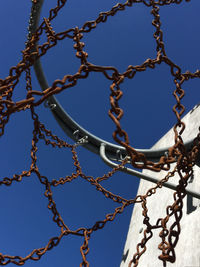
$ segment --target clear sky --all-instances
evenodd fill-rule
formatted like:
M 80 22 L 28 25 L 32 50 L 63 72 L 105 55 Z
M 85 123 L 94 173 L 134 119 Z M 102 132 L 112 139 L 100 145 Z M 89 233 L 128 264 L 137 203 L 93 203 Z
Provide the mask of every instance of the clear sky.
M 167 132 L 177 122 L 171 108 L 175 103 L 175 99 L 172 94 L 174 89 L 173 79 L 168 66 L 161 64 L 153 70 L 149 69 L 136 75 L 134 79 L 125 81 L 122 85 L 124 94 L 121 104 L 124 110 L 123 126 L 129 134 L 131 144 L 137 148 L 149 148 Z M 44 195 L 44 189 L 34 174 L 20 183 L 13 183 L 10 187 L 2 186 L 0 197 L 1 216 L 0 225 L 0 253 L 11 255 L 25 256 L 35 248 L 44 247 L 51 237 L 58 235 L 58 230 L 47 207 L 47 201 Z M 140 2 L 112 17 L 105 23 L 100 25 L 90 33 L 84 35 L 85 49 L 89 54 L 88 61 L 96 65 L 115 66 L 123 73 L 129 65 L 139 65 L 147 59 L 156 57 L 156 44 L 153 38 L 154 28 L 151 24 L 153 18 L 149 8 Z M 115 126 L 108 116 L 109 105 L 110 83 L 101 73 L 91 73 L 88 79 L 80 80 L 76 86 L 63 92 L 58 98 L 65 109 L 78 123 L 94 134 L 113 143 L 112 134 Z M 189 69 L 192 73 L 199 68 L 199 54 L 200 40 L 199 29 L 200 23 L 199 19 L 200 1 L 192 1 L 188 3 L 184 1 L 179 5 L 175 4 L 161 7 L 160 13 L 165 47 L 168 56 L 185 71 Z M 73 229 L 84 226 L 91 227 L 96 221 L 104 219 L 106 214 L 114 212 L 117 205 L 98 192 L 90 184 L 80 179 L 53 189 L 54 196 L 58 210 L 69 227 Z M 9 69 L 20 61 L 25 44 L 31 4 L 29 0 L 1 0 L 0 17 L 1 40 L 0 45 L 0 79 L 8 76 Z M 1 152 L 1 178 L 9 177 L 30 167 L 30 151 L 33 126 L 30 113 L 26 111 L 12 115 L 6 127 L 5 134 L 0 140 Z M 102 229 L 93 234 L 89 243 L 90 251 L 87 258 L 91 265 L 95 267 L 119 266 L 120 264 L 133 206 L 126 208 L 123 214 L 119 215 L 114 222 L 110 222 Z M 80 1 L 69 0 L 59 16 L 52 24 L 57 33 L 76 26 L 81 27 L 86 21 L 94 20 L 101 11 L 108 11 L 118 2 L 113 0 L 90 0 Z M 49 51 L 46 56 L 41 59 L 49 84 L 56 79 L 60 79 L 66 74 L 74 74 L 79 66 L 79 62 L 75 55 L 72 40 L 66 39 Z M 70 236 L 62 239 L 60 245 L 45 254 L 38 262 L 28 261 L 25 266 L 54 267 L 78 267 L 82 259 L 79 250 L 83 240 L 79 237 Z M 73 170 L 70 151 L 63 149 L 54 149 L 39 142 L 38 163 L 41 173 L 52 179 L 71 174 Z M 122 173 L 118 173 L 102 184 L 105 188 L 126 198 L 134 198 L 137 192 L 139 179 Z M 111 169 L 97 156 L 81 147 L 77 151 L 84 172 L 95 177 L 100 176 Z M 199 102 L 199 80 L 195 79 L 187 82 L 183 88 L 186 94 L 183 100 L 186 110 L 185 114 Z M 52 116 L 48 109 L 42 105 L 37 110 L 41 121 L 54 133 L 68 142 L 73 143 L 63 132 Z M 15 101 L 25 98 L 25 84 L 23 74 L 21 80 L 14 93 Z M 56 5 L 57 0 L 45 0 L 41 18 L 48 16 L 48 10 Z M 33 87 L 39 89 L 33 70 Z

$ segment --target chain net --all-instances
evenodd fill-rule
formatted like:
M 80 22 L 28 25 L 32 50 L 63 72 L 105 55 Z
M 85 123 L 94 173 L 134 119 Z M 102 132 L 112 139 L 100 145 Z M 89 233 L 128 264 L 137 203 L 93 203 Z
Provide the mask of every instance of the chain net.
M 125 208 L 136 203 L 141 203 L 144 218 L 143 222 L 146 226 L 142 240 L 137 244 L 136 251 L 129 263 L 129 267 L 138 265 L 140 257 L 145 253 L 148 240 L 153 236 L 153 230 L 158 228 L 161 241 L 158 247 L 160 251 L 159 258 L 165 267 L 167 262 L 175 263 L 175 250 L 181 230 L 180 223 L 182 215 L 183 201 L 186 194 L 185 190 L 189 179 L 193 173 L 193 169 L 200 147 L 200 133 L 196 137 L 190 151 L 186 150 L 181 136 L 185 128 L 184 124 L 181 119 L 185 109 L 181 101 L 184 96 L 183 83 L 191 79 L 200 78 L 200 71 L 183 73 L 180 67 L 173 62 L 166 54 L 159 12 L 160 6 L 175 4 L 182 4 L 183 0 L 128 0 L 123 4 L 119 3 L 107 12 L 101 12 L 95 20 L 85 22 L 81 28 L 75 27 L 62 32 L 55 32 L 51 25 L 52 21 L 58 16 L 59 12 L 65 5 L 68 0 L 57 0 L 57 6 L 49 11 L 49 17 L 43 19 L 41 24 L 34 33 L 29 35 L 25 48 L 22 52 L 22 60 L 14 67 L 10 67 L 9 76 L 4 79 L 0 79 L 0 136 L 4 135 L 6 126 L 11 115 L 16 112 L 25 111 L 30 111 L 34 127 L 32 140 L 30 169 L 19 174 L 15 174 L 10 178 L 6 177 L 0 180 L 1 185 L 11 186 L 15 181 L 19 182 L 35 173 L 41 183 L 45 188 L 45 196 L 48 201 L 48 208 L 52 213 L 52 218 L 60 230 L 60 234 L 50 239 L 45 247 L 34 249 L 26 257 L 0 254 L 0 265 L 11 263 L 18 265 L 23 265 L 29 260 L 37 261 L 49 250 L 57 246 L 64 236 L 75 235 L 83 238 L 83 242 L 80 248 L 82 259 L 80 266 L 90 266 L 86 256 L 89 252 L 89 241 L 94 232 L 101 229 L 109 222 L 114 220 L 117 215 L 122 213 Z M 147 169 L 158 172 L 162 170 L 170 170 L 171 163 L 177 162 L 174 170 L 170 172 L 152 188 L 143 195 L 139 195 L 132 199 L 126 199 L 110 192 L 103 187 L 100 182 L 109 178 L 125 164 L 126 159 L 120 165 L 101 177 L 94 178 L 83 173 L 78 159 L 76 150 L 77 144 L 69 144 L 55 135 L 42 124 L 35 109 L 51 96 L 55 95 L 68 88 L 75 86 L 79 79 L 86 79 L 90 72 L 100 72 L 111 82 L 110 91 L 110 105 L 109 116 L 117 127 L 113 133 L 113 138 L 117 143 L 125 148 L 134 168 Z M 170 67 L 175 89 L 173 93 L 177 103 L 172 107 L 178 121 L 173 128 L 175 139 L 175 143 L 169 150 L 167 155 L 161 157 L 158 163 L 152 162 L 146 159 L 145 155 L 136 151 L 129 143 L 128 133 L 122 128 L 120 123 L 123 113 L 120 103 L 123 93 L 120 86 L 124 79 L 133 79 L 137 72 L 142 72 L 149 68 L 153 69 L 157 65 L 163 63 Z M 153 19 L 152 24 L 154 28 L 153 37 L 156 43 L 156 58 L 146 60 L 140 65 L 133 66 L 129 65 L 125 72 L 121 73 L 114 67 L 97 66 L 88 61 L 88 55 L 84 48 L 84 44 L 81 39 L 86 34 L 94 30 L 98 24 L 107 22 L 108 17 L 114 16 L 119 12 L 131 7 L 139 2 L 150 8 Z M 120 204 L 113 213 L 107 214 L 105 218 L 97 222 L 90 228 L 83 227 L 73 230 L 67 226 L 57 209 L 52 193 L 52 188 L 72 181 L 78 177 L 81 177 L 92 185 L 106 197 Z M 31 80 L 31 68 L 37 59 L 45 55 L 47 51 L 66 38 L 71 39 L 74 44 L 74 48 L 76 52 L 76 57 L 80 59 L 80 67 L 75 75 L 65 75 L 62 80 L 55 80 L 50 87 L 43 91 L 33 90 Z M 40 173 L 37 162 L 38 141 L 42 139 L 48 145 L 60 148 L 66 148 L 71 151 L 75 170 L 71 175 L 51 181 Z M 148 215 L 147 198 L 156 193 L 158 189 L 177 173 L 179 177 L 179 182 L 173 197 L 174 201 L 171 205 L 166 207 L 166 216 L 158 219 L 155 225 L 150 224 Z M 12 100 L 14 90 L 24 72 L 26 79 L 26 98 L 16 102 Z M 46 34 L 47 41 L 37 46 L 42 34 Z M 37 8 L 38 0 L 32 0 L 32 9 Z M 169 228 L 167 224 L 171 216 L 173 219 L 173 223 Z

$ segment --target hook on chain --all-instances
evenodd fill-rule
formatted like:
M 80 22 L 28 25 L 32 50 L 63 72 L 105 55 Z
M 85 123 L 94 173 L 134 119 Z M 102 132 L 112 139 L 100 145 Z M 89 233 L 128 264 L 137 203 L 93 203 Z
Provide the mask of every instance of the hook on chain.
M 75 130 L 73 134 L 73 135 L 77 141 L 75 144 L 75 147 L 86 144 L 87 142 L 88 144 L 88 136 L 87 135 L 82 137 L 79 137 L 80 131 L 79 130 Z
M 47 99 L 45 102 L 44 100 L 44 105 L 45 107 L 51 109 L 49 110 L 54 110 L 56 108 L 56 104 L 50 103 Z

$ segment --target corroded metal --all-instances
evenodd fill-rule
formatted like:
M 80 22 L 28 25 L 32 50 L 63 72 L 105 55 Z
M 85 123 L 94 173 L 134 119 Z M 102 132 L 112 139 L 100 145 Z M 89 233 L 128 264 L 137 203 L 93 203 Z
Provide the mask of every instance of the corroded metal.
M 51 237 L 45 246 L 33 250 L 25 257 L 0 254 L 0 265 L 11 263 L 22 265 L 28 260 L 38 260 L 49 250 L 57 246 L 62 238 L 69 235 L 77 235 L 83 239 L 83 244 L 80 248 L 82 259 L 80 266 L 90 266 L 86 256 L 89 252 L 89 241 L 94 232 L 101 229 L 109 222 L 114 220 L 117 215 L 122 213 L 125 208 L 136 203 L 140 203 L 143 210 L 144 221 L 143 222 L 146 227 L 143 232 L 143 237 L 136 250 L 128 266 L 137 266 L 140 258 L 145 251 L 148 240 L 153 237 L 153 229 L 160 229 L 161 244 L 159 244 L 160 254 L 159 258 L 165 267 L 167 262 L 176 262 L 175 248 L 181 231 L 180 224 L 182 216 L 183 200 L 186 194 L 186 189 L 189 179 L 193 174 L 193 170 L 200 148 L 200 134 L 199 132 L 189 150 L 187 150 L 182 139 L 182 134 L 186 128 L 182 120 L 185 108 L 181 101 L 184 96 L 183 83 L 195 78 L 200 78 L 200 71 L 183 73 L 180 67 L 168 57 L 165 48 L 159 13 L 159 6 L 174 4 L 180 4 L 184 2 L 180 0 L 128 0 L 123 4 L 119 3 L 107 12 L 101 12 L 95 20 L 84 23 L 82 27 L 69 28 L 63 32 L 55 32 L 50 22 L 59 14 L 67 0 L 58 0 L 55 8 L 50 10 L 48 18 L 44 18 L 41 24 L 34 33 L 29 32 L 22 59 L 16 66 L 10 68 L 9 76 L 4 79 L 0 79 L 0 136 L 2 136 L 11 115 L 16 112 L 30 111 L 34 127 L 32 141 L 31 154 L 31 167 L 20 174 L 15 174 L 10 178 L 6 177 L 0 180 L 0 184 L 10 186 L 16 181 L 20 182 L 24 177 L 28 177 L 35 173 L 43 186 L 48 203 L 48 208 L 52 213 L 52 219 L 57 225 L 61 233 L 56 237 Z M 86 79 L 92 72 L 100 72 L 111 82 L 110 91 L 110 106 L 109 115 L 116 127 L 113 137 L 116 142 L 125 149 L 129 158 L 124 158 L 121 163 L 106 174 L 96 178 L 84 174 L 77 156 L 76 148 L 82 141 L 78 141 L 74 144 L 70 144 L 59 138 L 46 128 L 37 115 L 35 108 L 45 102 L 51 96 L 55 95 L 68 88 L 75 86 L 80 79 Z M 120 86 L 125 79 L 133 79 L 137 72 L 143 72 L 148 68 L 153 69 L 161 63 L 168 65 L 171 70 L 171 74 L 174 80 L 174 95 L 176 103 L 172 108 L 177 120 L 174 129 L 174 145 L 169 149 L 167 154 L 161 156 L 157 163 L 147 159 L 144 153 L 138 151 L 130 145 L 128 133 L 121 127 L 120 120 L 124 115 L 124 111 L 120 106 L 120 100 L 123 96 L 123 92 Z M 84 49 L 83 36 L 94 30 L 99 23 L 104 23 L 113 16 L 122 11 L 133 6 L 138 3 L 142 3 L 149 8 L 153 18 L 152 24 L 155 30 L 153 35 L 156 45 L 156 57 L 146 59 L 142 64 L 135 66 L 131 65 L 121 74 L 116 67 L 98 66 L 88 61 L 88 54 Z M 62 185 L 73 180 L 79 177 L 84 179 L 105 196 L 115 202 L 119 203 L 119 207 L 99 221 L 95 223 L 90 227 L 83 227 L 73 230 L 69 228 L 60 215 L 53 197 L 52 187 Z M 75 75 L 67 74 L 60 80 L 55 80 L 45 91 L 33 90 L 31 80 L 31 68 L 39 58 L 45 55 L 47 51 L 66 38 L 70 39 L 74 44 L 76 56 L 80 61 L 80 65 Z M 168 173 L 165 177 L 143 195 L 139 195 L 132 199 L 127 199 L 117 195 L 105 189 L 99 182 L 108 179 L 127 164 L 128 159 L 134 168 L 149 169 L 156 172 L 163 170 L 169 171 L 172 163 L 176 163 L 174 169 Z M 38 143 L 41 139 L 45 144 L 54 147 L 70 149 L 75 171 L 70 175 L 49 181 L 48 177 L 41 174 L 37 164 L 37 152 L 39 148 Z M 177 173 L 179 178 L 172 205 L 166 207 L 166 216 L 158 219 L 154 225 L 150 224 L 147 205 L 147 200 L 172 177 Z M 26 97 L 17 102 L 13 101 L 13 93 L 24 71 L 26 75 Z M 37 9 L 37 5 L 42 3 L 38 0 L 34 0 L 32 10 L 33 14 Z M 36 45 L 44 33 L 48 39 L 42 44 Z M 174 223 L 168 229 L 168 222 L 171 217 Z M 33 21 L 30 17 L 29 31 L 32 26 Z

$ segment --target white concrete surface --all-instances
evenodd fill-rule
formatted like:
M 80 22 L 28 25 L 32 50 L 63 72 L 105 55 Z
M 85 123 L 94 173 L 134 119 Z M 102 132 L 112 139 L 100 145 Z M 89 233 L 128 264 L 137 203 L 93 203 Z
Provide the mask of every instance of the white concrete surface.
M 181 225 L 181 233 L 179 237 L 179 241 L 175 249 L 176 255 L 176 263 L 167 263 L 167 267 L 200 267 L 200 200 L 186 196 L 184 200 L 183 215 L 180 223 Z M 145 229 L 145 225 L 143 223 L 142 209 L 140 204 L 136 204 L 134 208 L 128 232 L 123 254 L 124 254 L 120 267 L 127 267 L 134 254 L 136 253 L 136 245 L 143 239 L 143 229 Z M 174 190 L 163 188 L 157 191 L 157 193 L 148 198 L 147 204 L 150 220 L 154 225 L 158 218 L 166 217 L 166 207 L 173 203 L 173 196 Z M 138 267 L 163 267 L 163 263 L 157 257 L 162 253 L 158 248 L 158 244 L 160 244 L 161 240 L 159 236 L 160 229 L 156 230 L 153 230 L 153 236 L 147 243 L 147 251 L 141 256 Z M 197 134 L 200 126 L 200 106 L 195 106 L 193 110 L 186 115 L 183 120 L 185 122 L 186 126 L 183 136 L 184 141 L 194 138 Z M 153 147 L 158 148 L 165 147 L 173 144 L 174 138 L 173 130 L 171 129 L 168 133 L 159 140 Z M 200 193 L 200 168 L 196 165 L 194 168 L 194 180 L 189 184 L 187 188 Z M 142 179 L 138 190 L 138 194 L 145 194 L 149 188 L 153 187 L 155 184 L 143 180 Z M 166 172 L 162 171 L 161 173 L 153 173 L 145 169 L 144 173 L 148 173 L 161 179 L 165 176 Z M 176 183 L 178 177 L 170 179 L 170 183 Z M 188 210 L 187 206 L 190 201 L 191 205 L 190 209 Z M 186 214 L 189 210 L 190 214 Z

